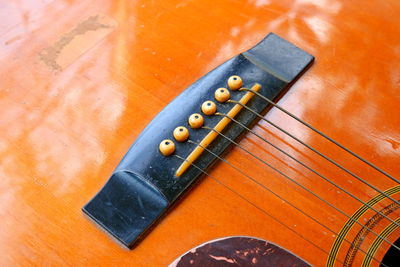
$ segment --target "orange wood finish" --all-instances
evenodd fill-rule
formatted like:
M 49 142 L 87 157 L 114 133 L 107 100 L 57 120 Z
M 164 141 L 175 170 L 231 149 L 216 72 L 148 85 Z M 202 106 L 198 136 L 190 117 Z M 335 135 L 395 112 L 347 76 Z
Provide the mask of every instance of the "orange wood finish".
M 195 80 L 234 55 L 251 47 L 272 31 L 292 42 L 316 57 L 316 62 L 278 103 L 396 177 L 400 177 L 399 159 L 400 151 L 400 65 L 399 24 L 400 0 L 348 0 L 192 0 L 119 1 L 115 0 L 16 1 L 0 0 L 0 216 L 0 266 L 166 266 L 187 250 L 209 240 L 232 235 L 247 235 L 269 240 L 284 247 L 309 262 L 319 266 L 326 264 L 327 255 L 255 208 L 210 178 L 204 178 L 133 251 L 123 250 L 82 215 L 81 208 L 103 185 L 128 148 L 142 130 L 161 109 Z M 250 181 L 226 164 L 220 162 L 210 173 L 328 252 L 334 239 L 331 233 Z M 274 191 L 291 201 L 334 230 L 339 232 L 347 218 L 261 164 L 239 149 L 234 149 L 226 158 Z M 350 214 L 356 211 L 361 204 L 273 149 L 251 134 L 247 134 L 240 142 L 243 146 L 278 167 L 299 182 Z M 396 183 L 388 179 L 324 140 L 275 108 L 265 116 L 333 158 L 383 190 L 393 187 Z M 257 133 L 269 139 L 366 201 L 377 193 L 331 165 L 261 120 L 254 128 Z M 388 247 L 387 243 L 378 250 L 380 258 Z M 398 232 L 388 238 L 393 242 Z M 365 240 L 373 240 L 370 233 Z

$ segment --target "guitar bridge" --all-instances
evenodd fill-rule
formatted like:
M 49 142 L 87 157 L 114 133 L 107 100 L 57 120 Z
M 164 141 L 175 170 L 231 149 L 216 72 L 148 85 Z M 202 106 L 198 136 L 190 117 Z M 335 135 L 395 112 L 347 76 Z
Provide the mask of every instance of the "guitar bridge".
M 314 57 L 276 35 L 271 33 L 253 48 L 229 60 L 207 74 L 189 87 L 156 116 L 137 139 L 117 167 L 108 181 L 92 200 L 83 207 L 83 212 L 125 246 L 131 249 L 150 228 L 171 206 L 201 175 L 212 164 L 216 161 L 216 155 L 221 155 L 245 130 L 244 126 L 249 127 L 257 118 L 256 114 L 266 110 L 268 104 L 252 92 L 256 92 L 272 100 L 284 91 L 310 65 Z M 238 123 L 232 123 L 233 118 Z

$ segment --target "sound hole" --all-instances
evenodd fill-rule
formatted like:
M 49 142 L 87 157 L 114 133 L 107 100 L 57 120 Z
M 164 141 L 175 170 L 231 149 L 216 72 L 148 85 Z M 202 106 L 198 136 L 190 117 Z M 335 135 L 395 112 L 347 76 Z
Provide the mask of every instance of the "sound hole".
M 389 267 L 394 266 L 398 266 L 400 258 L 400 251 L 393 246 L 392 246 L 385 255 L 381 263 L 380 267 L 389 266 Z M 394 242 L 395 247 L 396 246 L 399 247 L 400 245 L 400 238 Z

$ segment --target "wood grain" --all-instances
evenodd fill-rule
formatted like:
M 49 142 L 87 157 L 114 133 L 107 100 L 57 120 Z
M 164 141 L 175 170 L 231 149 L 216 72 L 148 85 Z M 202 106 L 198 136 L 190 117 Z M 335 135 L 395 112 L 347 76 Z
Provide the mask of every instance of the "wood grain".
M 118 1 L 114 0 L 16 1 L 0 0 L 0 7 L 0 160 L 0 235 L 0 266 L 166 266 L 187 250 L 209 240 L 234 235 L 254 236 L 277 244 L 316 266 L 325 265 L 328 255 L 269 217 L 211 179 L 203 179 L 144 240 L 134 251 L 127 251 L 118 246 L 84 217 L 80 209 L 101 187 L 139 133 L 163 107 L 193 82 L 229 58 L 251 47 L 272 31 L 317 57 L 314 66 L 279 100 L 281 105 L 393 175 L 399 178 L 400 132 L 399 90 L 400 84 L 399 1 L 283 0 L 192 0 Z M 329 251 L 334 240 L 333 234 L 256 185 L 222 162 L 211 171 L 213 175 L 284 223 L 296 232 L 312 240 L 325 251 Z M 255 160 L 239 149 L 235 149 L 225 158 L 303 210 L 338 233 L 348 219 Z M 249 134 L 242 139 L 241 144 L 349 214 L 355 212 L 361 204 L 265 144 L 256 137 Z M 331 165 L 264 122 L 259 122 L 254 128 L 258 134 L 272 141 L 361 198 L 365 202 L 378 193 Z M 273 109 L 265 116 L 336 160 L 383 190 L 389 189 L 396 184 L 321 138 L 277 110 Z M 113 28 L 99 35 L 94 31 L 66 46 L 56 45 L 88 19 L 99 14 L 113 21 Z M 43 51 L 57 46 L 57 57 L 43 59 Z M 361 248 L 367 249 L 375 237 L 369 234 Z M 382 257 L 388 246 L 383 244 L 376 257 Z M 400 235 L 397 231 L 388 237 L 392 242 Z M 388 206 L 390 201 L 382 201 L 376 208 Z M 400 217 L 397 210 L 390 215 L 393 219 Z M 375 214 L 371 212 L 365 215 L 366 221 Z M 340 252 L 338 258 L 344 261 L 345 253 Z M 349 238 L 353 238 L 359 229 L 354 229 Z M 351 246 L 344 244 L 342 252 Z M 386 228 L 382 223 L 377 230 Z

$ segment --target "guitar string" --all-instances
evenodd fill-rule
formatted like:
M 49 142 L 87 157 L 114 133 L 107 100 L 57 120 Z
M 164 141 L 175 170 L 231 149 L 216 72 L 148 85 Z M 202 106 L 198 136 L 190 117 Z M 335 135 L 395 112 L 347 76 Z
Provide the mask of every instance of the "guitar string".
M 294 136 L 271 121 L 263 117 L 263 116 L 247 106 L 237 101 L 233 100 L 227 100 L 231 103 L 238 104 L 242 106 L 249 111 L 254 114 L 261 119 L 265 121 L 277 129 L 290 137 L 306 147 L 320 156 L 336 166 L 352 176 L 366 185 L 373 189 L 377 192 L 383 195 L 387 198 L 396 203 L 400 205 L 400 202 L 394 199 L 390 196 L 373 185 L 360 177 L 351 171 L 344 167 L 338 163 L 320 152 L 304 142 L 298 138 Z
M 258 134 L 254 131 L 249 128 L 242 123 L 231 117 L 226 114 L 220 113 L 218 112 L 214 114 L 217 115 L 226 117 L 246 130 L 273 147 L 282 153 L 298 163 L 309 170 L 325 180 L 334 186 L 347 194 L 361 203 L 379 214 L 388 220 L 392 223 L 398 226 L 400 226 L 400 224 L 395 221 L 373 207 L 359 198 L 342 187 L 338 185 L 328 178 L 320 173 L 301 161 L 297 159 L 292 155 L 277 146 L 263 137 Z
M 227 164 L 231 167 L 250 180 L 262 188 L 268 191 L 278 198 L 284 202 L 289 204 L 292 207 L 321 226 L 329 231 L 335 235 L 333 236 L 337 236 L 337 232 L 336 232 L 312 216 L 308 214 L 303 210 L 273 191 L 257 180 L 244 172 L 244 171 L 237 167 L 227 160 L 219 156 L 213 152 L 209 149 L 200 145 L 200 144 L 190 140 L 187 141 L 191 143 L 202 147 L 209 153 L 219 160 L 220 160 Z M 364 253 L 364 254 L 373 258 L 375 257 L 372 256 L 364 250 L 360 248 L 359 249 L 360 251 Z M 351 242 L 345 238 L 342 238 L 344 241 L 350 244 L 351 247 L 352 243 L 353 242 Z M 380 261 L 375 258 L 376 262 L 382 263 Z M 247 202 L 249 200 L 244 197 Z M 385 239 L 379 238 L 383 241 Z
M 239 90 L 244 91 L 248 91 L 252 92 L 262 99 L 264 100 L 273 106 L 277 108 L 291 117 L 301 123 L 307 127 L 320 135 L 334 144 L 347 152 L 353 156 L 360 160 L 374 169 L 379 172 L 386 176 L 392 180 L 398 183 L 400 183 L 400 181 L 391 175 L 374 164 L 368 161 L 349 149 L 344 146 L 325 134 L 306 122 L 276 103 L 264 96 L 258 92 L 251 89 L 246 88 L 242 88 Z
M 396 203 L 400 204 L 400 203 L 364 180 L 360 177 L 353 173 L 334 161 L 297 138 L 273 123 L 266 119 L 256 112 L 247 106 L 236 101 L 229 100 L 229 102 L 239 104 L 262 119 L 276 128 L 302 144 L 311 150 L 346 172 L 383 195 L 392 200 Z M 398 180 L 371 163 L 367 161 L 316 129 L 279 106 L 267 98 L 256 92 L 250 89 L 243 88 L 239 90 L 246 90 L 254 93 L 272 105 L 276 107 L 288 115 L 297 120 L 312 130 L 316 132 L 333 143 L 352 155 L 373 168 L 390 178 L 394 181 L 399 182 Z M 221 133 L 213 129 L 206 127 L 202 127 L 211 130 L 213 130 L 245 151 L 279 173 L 319 199 L 325 203 L 339 211 L 341 213 L 368 230 L 374 234 L 380 239 L 386 242 L 399 250 L 399 248 L 364 225 L 355 220 L 345 213 L 330 203 L 320 197 L 311 191 L 295 181 L 277 169 L 273 167 L 239 145 Z M 225 114 L 218 114 L 219 115 L 225 116 L 251 132 L 264 141 L 291 158 L 303 166 L 348 194 L 357 200 L 366 205 L 371 209 L 385 217 L 387 219 L 399 226 L 400 225 L 395 222 L 363 201 L 334 183 L 333 182 L 289 154 L 285 152 L 257 134 L 239 122 Z M 214 177 L 212 177 L 215 180 L 226 187 L 231 191 L 234 192 L 242 198 L 260 210 L 263 210 L 247 199 L 225 185 L 223 184 Z M 259 182 L 240 171 L 245 176 L 275 195 L 284 201 L 288 202 L 261 184 Z M 236 169 L 239 170 L 206 148 L 203 148 L 213 154 L 219 159 L 224 161 Z M 312 219 L 322 226 L 326 228 L 325 226 L 307 214 L 303 212 L 302 213 Z M 359 248 L 360 251 L 369 256 L 366 252 Z M 289 203 L 294 208 L 300 211 L 297 207 Z M 328 228 L 327 229 L 336 235 L 334 231 Z M 190 140 L 194 144 L 200 145 L 195 142 Z M 188 161 L 187 160 L 177 156 L 182 160 Z M 195 167 L 203 172 L 205 172 L 196 166 Z M 348 240 L 344 239 L 347 242 L 351 244 Z M 194 164 L 190 162 L 190 164 L 194 166 Z M 211 175 L 204 173 L 207 175 L 211 177 Z M 377 259 L 373 259 L 380 263 Z M 283 223 L 278 220 L 279 223 Z M 325 253 L 327 252 L 322 249 Z
M 285 223 L 280 220 L 269 213 L 267 211 L 248 199 L 237 191 L 222 182 L 214 176 L 210 174 L 195 164 L 182 157 L 175 154 L 173 155 L 183 161 L 187 162 L 207 176 L 211 178 L 224 187 L 257 209 L 280 224 L 305 240 L 320 250 L 324 252 L 328 255 L 330 255 L 330 253 L 309 239 L 305 238 L 303 235 L 291 228 Z M 294 208 L 307 217 L 308 217 L 324 228 L 331 232 L 332 232 L 336 237 L 337 233 L 317 220 L 289 202 L 272 191 L 270 192 L 280 199 Z M 257 184 L 259 184 L 258 180 L 253 179 L 238 168 L 233 165 L 226 160 L 222 158 L 217 155 L 214 155 L 218 158 L 226 163 L 239 172 L 243 175 Z M 367 252 L 362 249 L 358 249 L 363 253 L 371 258 L 378 263 L 388 267 L 380 261 L 373 256 L 368 254 Z M 344 238 L 342 239 L 351 245 L 351 242 Z M 335 260 L 339 262 L 343 264 L 345 263 L 337 258 Z M 213 153 L 206 148 L 205 149 L 211 153 Z M 196 143 L 192 141 L 194 144 Z
M 211 178 L 219 184 L 236 195 L 242 200 L 248 203 L 255 208 L 281 225 L 308 242 L 318 249 L 322 251 L 329 256 L 329 252 L 318 245 L 316 243 L 305 237 L 303 235 L 291 228 L 280 220 L 272 215 L 273 214 L 269 213 L 264 209 L 260 207 L 253 202 L 251 201 L 235 190 L 222 182 L 214 176 L 210 174 L 193 163 L 191 163 L 186 159 L 178 155 L 174 154 L 173 156 L 174 156 L 178 158 L 183 161 L 187 162 L 207 176 Z M 340 263 L 344 264 L 344 262 L 338 259 L 337 259 Z
M 393 246 L 400 251 L 400 248 L 391 242 L 386 239 L 382 237 L 374 231 L 356 220 L 355 220 L 349 215 L 344 212 L 329 202 L 322 198 L 317 194 L 313 192 L 281 171 L 263 160 L 253 153 L 249 151 L 239 144 L 233 140 L 215 129 L 204 126 L 202 128 L 214 131 L 242 150 L 249 154 L 256 159 L 284 177 L 314 196 L 326 204 L 330 206 L 348 218 L 375 235 L 380 239 L 392 246 Z M 248 176 L 245 176 L 271 193 L 280 198 L 277 194 L 257 181 L 256 179 L 252 179 Z M 191 140 L 192 143 L 199 144 Z M 217 157 L 221 160 L 223 158 Z M 282 198 L 282 200 L 286 200 Z M 202 147 L 205 149 L 207 148 Z

